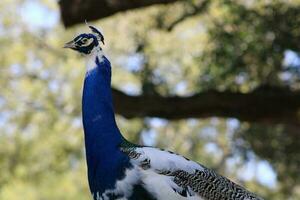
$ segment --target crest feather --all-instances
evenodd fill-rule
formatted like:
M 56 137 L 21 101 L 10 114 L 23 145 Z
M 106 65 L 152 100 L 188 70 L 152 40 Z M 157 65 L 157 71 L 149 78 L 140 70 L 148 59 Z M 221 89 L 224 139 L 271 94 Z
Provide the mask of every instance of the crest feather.
M 105 45 L 104 41 L 104 37 L 102 33 L 96 28 L 95 27 L 88 24 L 87 21 L 85 21 L 86 25 L 91 29 L 92 33 L 94 33 L 96 35 L 97 39 L 103 43 L 103 45 Z

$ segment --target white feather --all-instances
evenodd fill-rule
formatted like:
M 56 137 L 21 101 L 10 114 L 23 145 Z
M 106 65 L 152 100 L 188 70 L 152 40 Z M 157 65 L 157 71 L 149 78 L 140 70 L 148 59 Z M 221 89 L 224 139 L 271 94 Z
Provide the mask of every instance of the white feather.
M 133 190 L 133 186 L 137 184 L 140 180 L 140 176 L 139 171 L 137 166 L 134 166 L 134 167 L 125 171 L 125 175 L 123 179 L 116 182 L 114 189 L 106 190 L 103 194 L 102 192 L 101 196 L 99 192 L 96 192 L 96 200 L 109 200 L 109 194 L 113 194 L 117 195 L 120 194 L 125 196 L 120 199 L 121 200 L 126 200 L 131 195 Z
M 156 148 L 148 147 L 139 147 L 141 148 L 136 148 L 136 152 L 141 154 L 141 156 L 136 161 L 140 162 L 146 159 L 146 158 L 150 160 L 151 164 L 151 168 L 155 169 L 156 170 L 168 170 L 173 171 L 174 169 L 177 170 L 183 170 L 188 172 L 189 173 L 194 173 L 196 169 L 197 170 L 203 170 L 203 168 L 197 163 L 193 161 L 188 160 L 182 156 L 168 152 L 168 151 L 161 150 Z
M 167 176 L 158 174 L 152 170 L 148 169 L 150 170 L 144 170 L 142 174 L 142 180 L 144 184 L 144 186 L 149 192 L 150 193 L 155 196 L 156 199 L 163 200 L 204 200 L 198 196 L 199 195 L 193 196 L 189 196 L 185 197 L 175 192 L 172 188 L 176 189 L 177 185 L 172 181 L 172 178 Z
M 139 166 L 139 164 L 146 159 L 150 160 L 150 168 L 145 170 L 146 169 L 139 168 L 142 181 L 146 190 L 160 200 L 203 200 L 197 195 L 189 196 L 185 197 L 175 192 L 173 189 L 179 191 L 183 190 L 173 181 L 173 177 L 164 175 L 157 172 L 160 171 L 170 171 L 183 170 L 189 173 L 193 173 L 197 170 L 203 170 L 203 167 L 197 163 L 193 161 L 188 160 L 182 156 L 165 151 L 158 149 L 150 147 L 141 147 L 135 149 L 136 152 L 140 154 L 140 155 L 136 160 L 132 159 L 132 163 Z
M 91 52 L 91 53 L 85 56 L 86 62 L 87 74 L 88 76 L 88 73 L 96 67 L 96 59 L 98 56 L 99 62 L 102 62 L 103 61 L 103 57 L 104 53 L 103 52 L 99 46 L 95 47 Z

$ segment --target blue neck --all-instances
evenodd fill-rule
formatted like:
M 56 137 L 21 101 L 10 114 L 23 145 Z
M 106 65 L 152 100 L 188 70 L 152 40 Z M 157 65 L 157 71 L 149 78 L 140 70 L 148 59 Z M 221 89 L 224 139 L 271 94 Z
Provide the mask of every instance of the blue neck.
M 120 176 L 122 172 L 118 172 L 120 165 L 128 162 L 128 158 L 123 155 L 119 150 L 118 145 L 122 142 L 123 138 L 116 124 L 113 107 L 111 89 L 111 69 L 110 62 L 105 57 L 100 61 L 96 56 L 95 65 L 96 67 L 87 73 L 84 83 L 82 104 L 83 116 L 83 121 L 85 137 L 86 153 L 88 168 L 88 177 L 91 191 L 94 192 L 105 190 L 107 188 L 113 187 L 115 180 Z
M 92 150 L 91 148 L 93 145 L 97 145 L 97 152 L 103 149 L 107 146 L 117 145 L 122 137 L 116 124 L 115 119 L 112 101 L 111 86 L 111 68 L 110 63 L 104 56 L 103 59 L 100 63 L 98 57 L 95 62 L 96 67 L 87 73 L 84 83 L 82 104 L 83 116 L 83 121 L 87 151 Z M 99 152 L 104 154 L 105 152 Z

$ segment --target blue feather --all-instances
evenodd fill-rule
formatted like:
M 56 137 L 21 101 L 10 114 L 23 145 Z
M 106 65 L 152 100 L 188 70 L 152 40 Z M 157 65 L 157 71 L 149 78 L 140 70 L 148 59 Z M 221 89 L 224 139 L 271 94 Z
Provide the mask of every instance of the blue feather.
M 126 168 L 132 167 L 129 162 L 129 157 L 121 152 L 118 147 L 123 139 L 121 134 L 116 124 L 112 102 L 111 87 L 110 88 L 111 70 L 110 62 L 104 57 L 102 62 L 100 62 L 98 57 L 95 63 L 96 67 L 87 74 L 84 83 L 82 104 L 83 116 L 83 121 L 85 136 L 86 153 L 88 169 L 88 176 L 90 188 L 92 193 L 98 192 L 101 193 L 108 189 L 112 189 L 115 185 L 116 180 L 121 179 L 124 175 Z

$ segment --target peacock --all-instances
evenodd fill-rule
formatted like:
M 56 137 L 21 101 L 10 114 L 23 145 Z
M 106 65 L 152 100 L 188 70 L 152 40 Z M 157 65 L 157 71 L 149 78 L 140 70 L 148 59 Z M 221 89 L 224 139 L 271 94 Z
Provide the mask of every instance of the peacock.
M 82 98 L 82 115 L 85 143 L 89 185 L 93 200 L 261 200 L 263 199 L 250 192 L 226 178 L 218 174 L 214 171 L 196 162 L 190 160 L 178 154 L 165 150 L 152 147 L 136 145 L 126 140 L 122 135 L 116 123 L 111 90 L 111 66 L 110 62 L 104 54 L 102 48 L 102 43 L 104 46 L 104 38 L 101 32 L 93 26 L 89 26 L 91 32 L 80 34 L 71 41 L 65 44 L 64 48 L 69 48 L 80 53 L 85 57 L 87 70 L 85 75 Z

